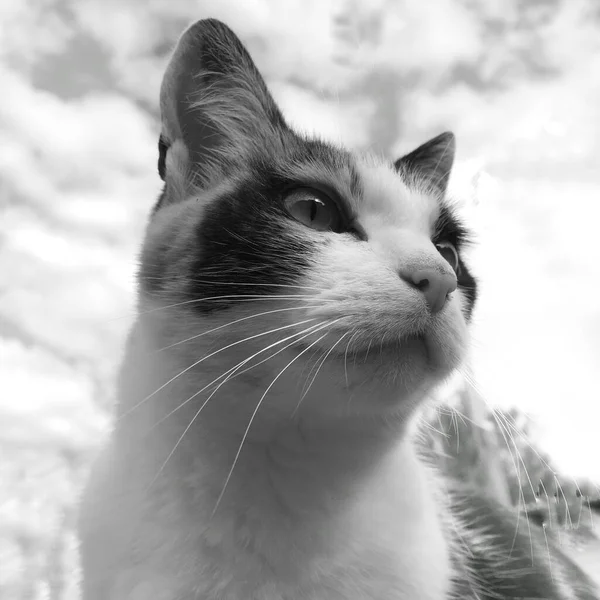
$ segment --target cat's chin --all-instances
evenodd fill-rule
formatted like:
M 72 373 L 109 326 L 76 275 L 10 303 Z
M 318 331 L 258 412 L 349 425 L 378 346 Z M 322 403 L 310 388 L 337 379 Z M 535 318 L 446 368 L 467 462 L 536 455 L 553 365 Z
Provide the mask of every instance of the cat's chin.
M 340 389 L 330 388 L 325 397 L 337 398 L 337 391 L 343 390 L 342 414 L 346 414 L 349 407 L 363 416 L 400 416 L 404 421 L 429 395 L 429 391 L 443 381 L 459 365 L 462 355 L 460 343 L 456 340 L 445 344 L 433 335 L 423 334 L 412 334 L 382 343 L 360 343 L 354 348 L 334 348 L 321 368 L 322 373 L 328 371 Z M 334 401 L 330 406 L 337 415 L 337 405 Z M 347 397 L 353 398 L 352 402 L 348 404 Z M 320 387 L 316 380 L 314 390 Z M 324 409 L 319 403 L 319 411 Z
M 420 376 L 427 373 L 433 376 L 438 375 L 443 377 L 459 365 L 462 359 L 462 351 L 458 346 L 443 344 L 433 335 L 429 333 L 408 335 L 396 340 L 378 344 L 368 344 L 349 353 L 343 350 L 335 352 L 334 356 L 345 363 L 346 368 L 352 367 L 362 369 L 374 368 L 380 373 L 387 371 L 392 374 L 406 375 L 411 372 L 417 372 Z

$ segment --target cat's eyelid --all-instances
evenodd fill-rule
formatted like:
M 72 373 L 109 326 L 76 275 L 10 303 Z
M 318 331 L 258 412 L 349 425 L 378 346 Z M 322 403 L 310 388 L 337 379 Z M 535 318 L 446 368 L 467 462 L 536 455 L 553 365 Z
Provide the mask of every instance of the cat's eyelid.
M 284 196 L 295 189 L 313 189 L 326 195 L 331 201 L 335 203 L 339 210 L 345 224 L 349 227 L 356 227 L 358 216 L 353 210 L 351 205 L 339 191 L 335 187 L 328 183 L 323 183 L 322 181 L 308 180 L 299 180 L 294 182 L 290 182 L 286 187 L 282 195 Z

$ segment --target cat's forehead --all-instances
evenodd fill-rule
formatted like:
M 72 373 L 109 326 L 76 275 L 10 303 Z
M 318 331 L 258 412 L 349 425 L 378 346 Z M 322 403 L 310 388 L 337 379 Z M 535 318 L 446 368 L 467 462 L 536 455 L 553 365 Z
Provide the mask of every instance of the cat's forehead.
M 362 188 L 362 195 L 356 208 L 358 215 L 364 219 L 378 218 L 384 220 L 387 225 L 400 227 L 429 230 L 439 217 L 440 207 L 438 197 L 432 194 L 425 193 L 415 184 L 417 180 L 410 182 L 404 180 L 395 168 L 378 158 L 370 155 L 360 155 L 355 158 L 356 171 Z

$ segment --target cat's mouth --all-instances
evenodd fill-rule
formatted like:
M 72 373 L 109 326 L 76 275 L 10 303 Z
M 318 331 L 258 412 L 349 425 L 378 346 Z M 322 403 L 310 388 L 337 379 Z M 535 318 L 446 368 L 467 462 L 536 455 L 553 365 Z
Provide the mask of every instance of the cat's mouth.
M 434 367 L 439 361 L 439 350 L 431 336 L 426 333 L 413 333 L 393 338 L 388 336 L 380 339 L 367 337 L 350 339 L 345 343 L 339 343 L 332 347 L 321 349 L 332 359 L 344 360 L 348 368 L 353 365 L 365 365 L 371 363 L 382 365 L 387 362 L 391 365 L 403 360 L 422 360 Z M 310 349 L 312 343 L 303 341 L 295 344 L 297 350 L 303 352 Z
M 373 366 L 381 368 L 386 366 L 393 367 L 403 364 L 426 367 L 434 371 L 446 370 L 456 364 L 456 357 L 452 352 L 450 348 L 442 344 L 431 331 L 407 334 L 396 337 L 386 336 L 379 339 L 372 337 L 355 338 L 345 343 L 339 343 L 330 348 L 321 347 L 323 360 L 333 360 L 342 361 L 346 370 L 355 367 Z M 310 342 L 297 344 L 297 349 L 301 351 L 309 350 Z
M 385 338 L 378 342 L 374 341 L 369 342 L 365 345 L 361 344 L 360 348 L 351 353 L 358 359 L 367 362 L 370 356 L 372 360 L 389 361 L 418 356 L 428 358 L 430 351 L 429 349 L 430 343 L 427 335 L 423 333 L 406 335 L 393 340 L 385 339 Z

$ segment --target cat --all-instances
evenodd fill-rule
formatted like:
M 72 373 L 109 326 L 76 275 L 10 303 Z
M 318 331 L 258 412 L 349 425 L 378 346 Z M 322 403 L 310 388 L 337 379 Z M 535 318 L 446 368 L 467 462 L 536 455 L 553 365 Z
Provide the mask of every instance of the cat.
M 80 530 L 83 600 L 325 600 L 493 598 L 593 598 L 591 584 L 573 563 L 531 531 L 515 530 L 513 514 L 470 491 L 450 489 L 420 453 L 414 440 L 419 414 L 433 390 L 463 364 L 469 345 L 468 325 L 477 296 L 477 284 L 464 259 L 471 234 L 446 196 L 455 150 L 454 135 L 445 132 L 394 162 L 297 134 L 289 127 L 243 44 L 225 24 L 208 18 L 192 25 L 181 36 L 166 70 L 162 86 L 158 170 L 165 186 L 150 218 L 140 257 L 138 317 L 129 336 L 119 377 L 117 412 L 111 438 L 93 469 L 81 503 Z

